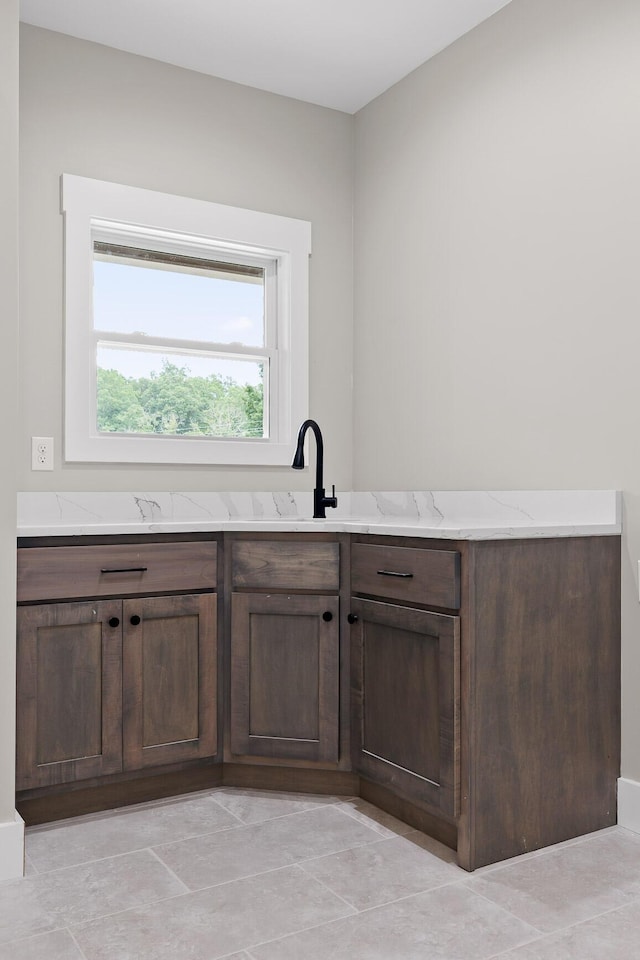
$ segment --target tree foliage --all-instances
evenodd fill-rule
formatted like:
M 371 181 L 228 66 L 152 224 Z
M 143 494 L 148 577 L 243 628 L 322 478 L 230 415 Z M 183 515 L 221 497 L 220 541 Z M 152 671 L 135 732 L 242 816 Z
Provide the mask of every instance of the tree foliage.
M 115 370 L 97 369 L 97 414 L 98 430 L 108 432 L 229 437 L 263 437 L 263 385 L 238 385 L 232 378 L 212 375 L 205 377 L 192 375 L 189 369 L 164 361 L 162 370 L 147 377 L 127 377 Z

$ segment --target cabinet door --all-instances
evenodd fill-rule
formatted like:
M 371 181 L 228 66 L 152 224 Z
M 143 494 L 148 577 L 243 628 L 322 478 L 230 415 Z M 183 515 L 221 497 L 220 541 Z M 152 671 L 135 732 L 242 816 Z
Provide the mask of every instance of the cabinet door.
M 17 612 L 17 758 L 16 789 L 21 790 L 70 782 L 118 772 L 122 769 L 121 713 L 122 701 L 121 672 L 121 602 L 117 601 L 62 603 L 20 607 Z
M 211 594 L 152 598 L 128 599 L 123 602 L 123 688 L 124 710 L 123 730 L 124 768 L 130 770 L 216 755 L 217 746 L 217 691 L 216 596 Z
M 365 776 L 379 783 L 398 789 L 411 799 L 424 801 L 452 817 L 458 816 L 459 796 L 459 618 L 374 601 L 352 600 L 352 613 L 358 617 L 352 636 L 353 667 L 356 713 L 356 769 Z
M 234 593 L 232 599 L 231 708 L 231 751 L 236 755 L 302 760 L 332 763 L 337 761 L 339 746 L 339 609 L 337 596 L 265 595 Z

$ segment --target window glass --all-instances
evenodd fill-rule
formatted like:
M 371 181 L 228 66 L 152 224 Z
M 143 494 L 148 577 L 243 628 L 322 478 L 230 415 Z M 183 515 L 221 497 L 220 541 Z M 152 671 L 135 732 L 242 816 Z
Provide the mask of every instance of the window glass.
M 93 313 L 94 328 L 98 330 L 219 343 L 237 343 L 256 346 L 264 346 L 264 268 L 211 262 L 185 257 L 166 257 L 163 262 L 155 251 L 140 250 L 137 256 L 101 252 L 109 245 L 94 242 Z

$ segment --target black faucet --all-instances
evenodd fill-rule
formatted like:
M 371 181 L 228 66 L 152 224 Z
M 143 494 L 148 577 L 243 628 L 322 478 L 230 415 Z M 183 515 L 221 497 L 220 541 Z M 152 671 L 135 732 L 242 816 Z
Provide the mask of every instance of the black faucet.
M 304 468 L 304 441 L 307 430 L 311 428 L 315 436 L 317 447 L 316 470 L 316 485 L 314 491 L 314 518 L 325 518 L 325 507 L 337 508 L 337 499 L 335 495 L 335 485 L 332 486 L 332 496 L 326 497 L 323 482 L 323 440 L 320 428 L 316 421 L 307 418 L 302 424 L 299 431 L 296 450 L 291 468 L 300 470 Z

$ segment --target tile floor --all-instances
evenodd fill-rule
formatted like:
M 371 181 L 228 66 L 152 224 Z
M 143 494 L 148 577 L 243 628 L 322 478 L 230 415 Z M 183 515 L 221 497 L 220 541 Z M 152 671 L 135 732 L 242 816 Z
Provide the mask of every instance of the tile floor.
M 616 827 L 468 874 L 456 867 L 452 852 L 361 800 L 222 788 L 27 830 L 26 878 L 0 884 L 0 960 L 374 960 L 637 960 L 640 956 L 640 836 Z

